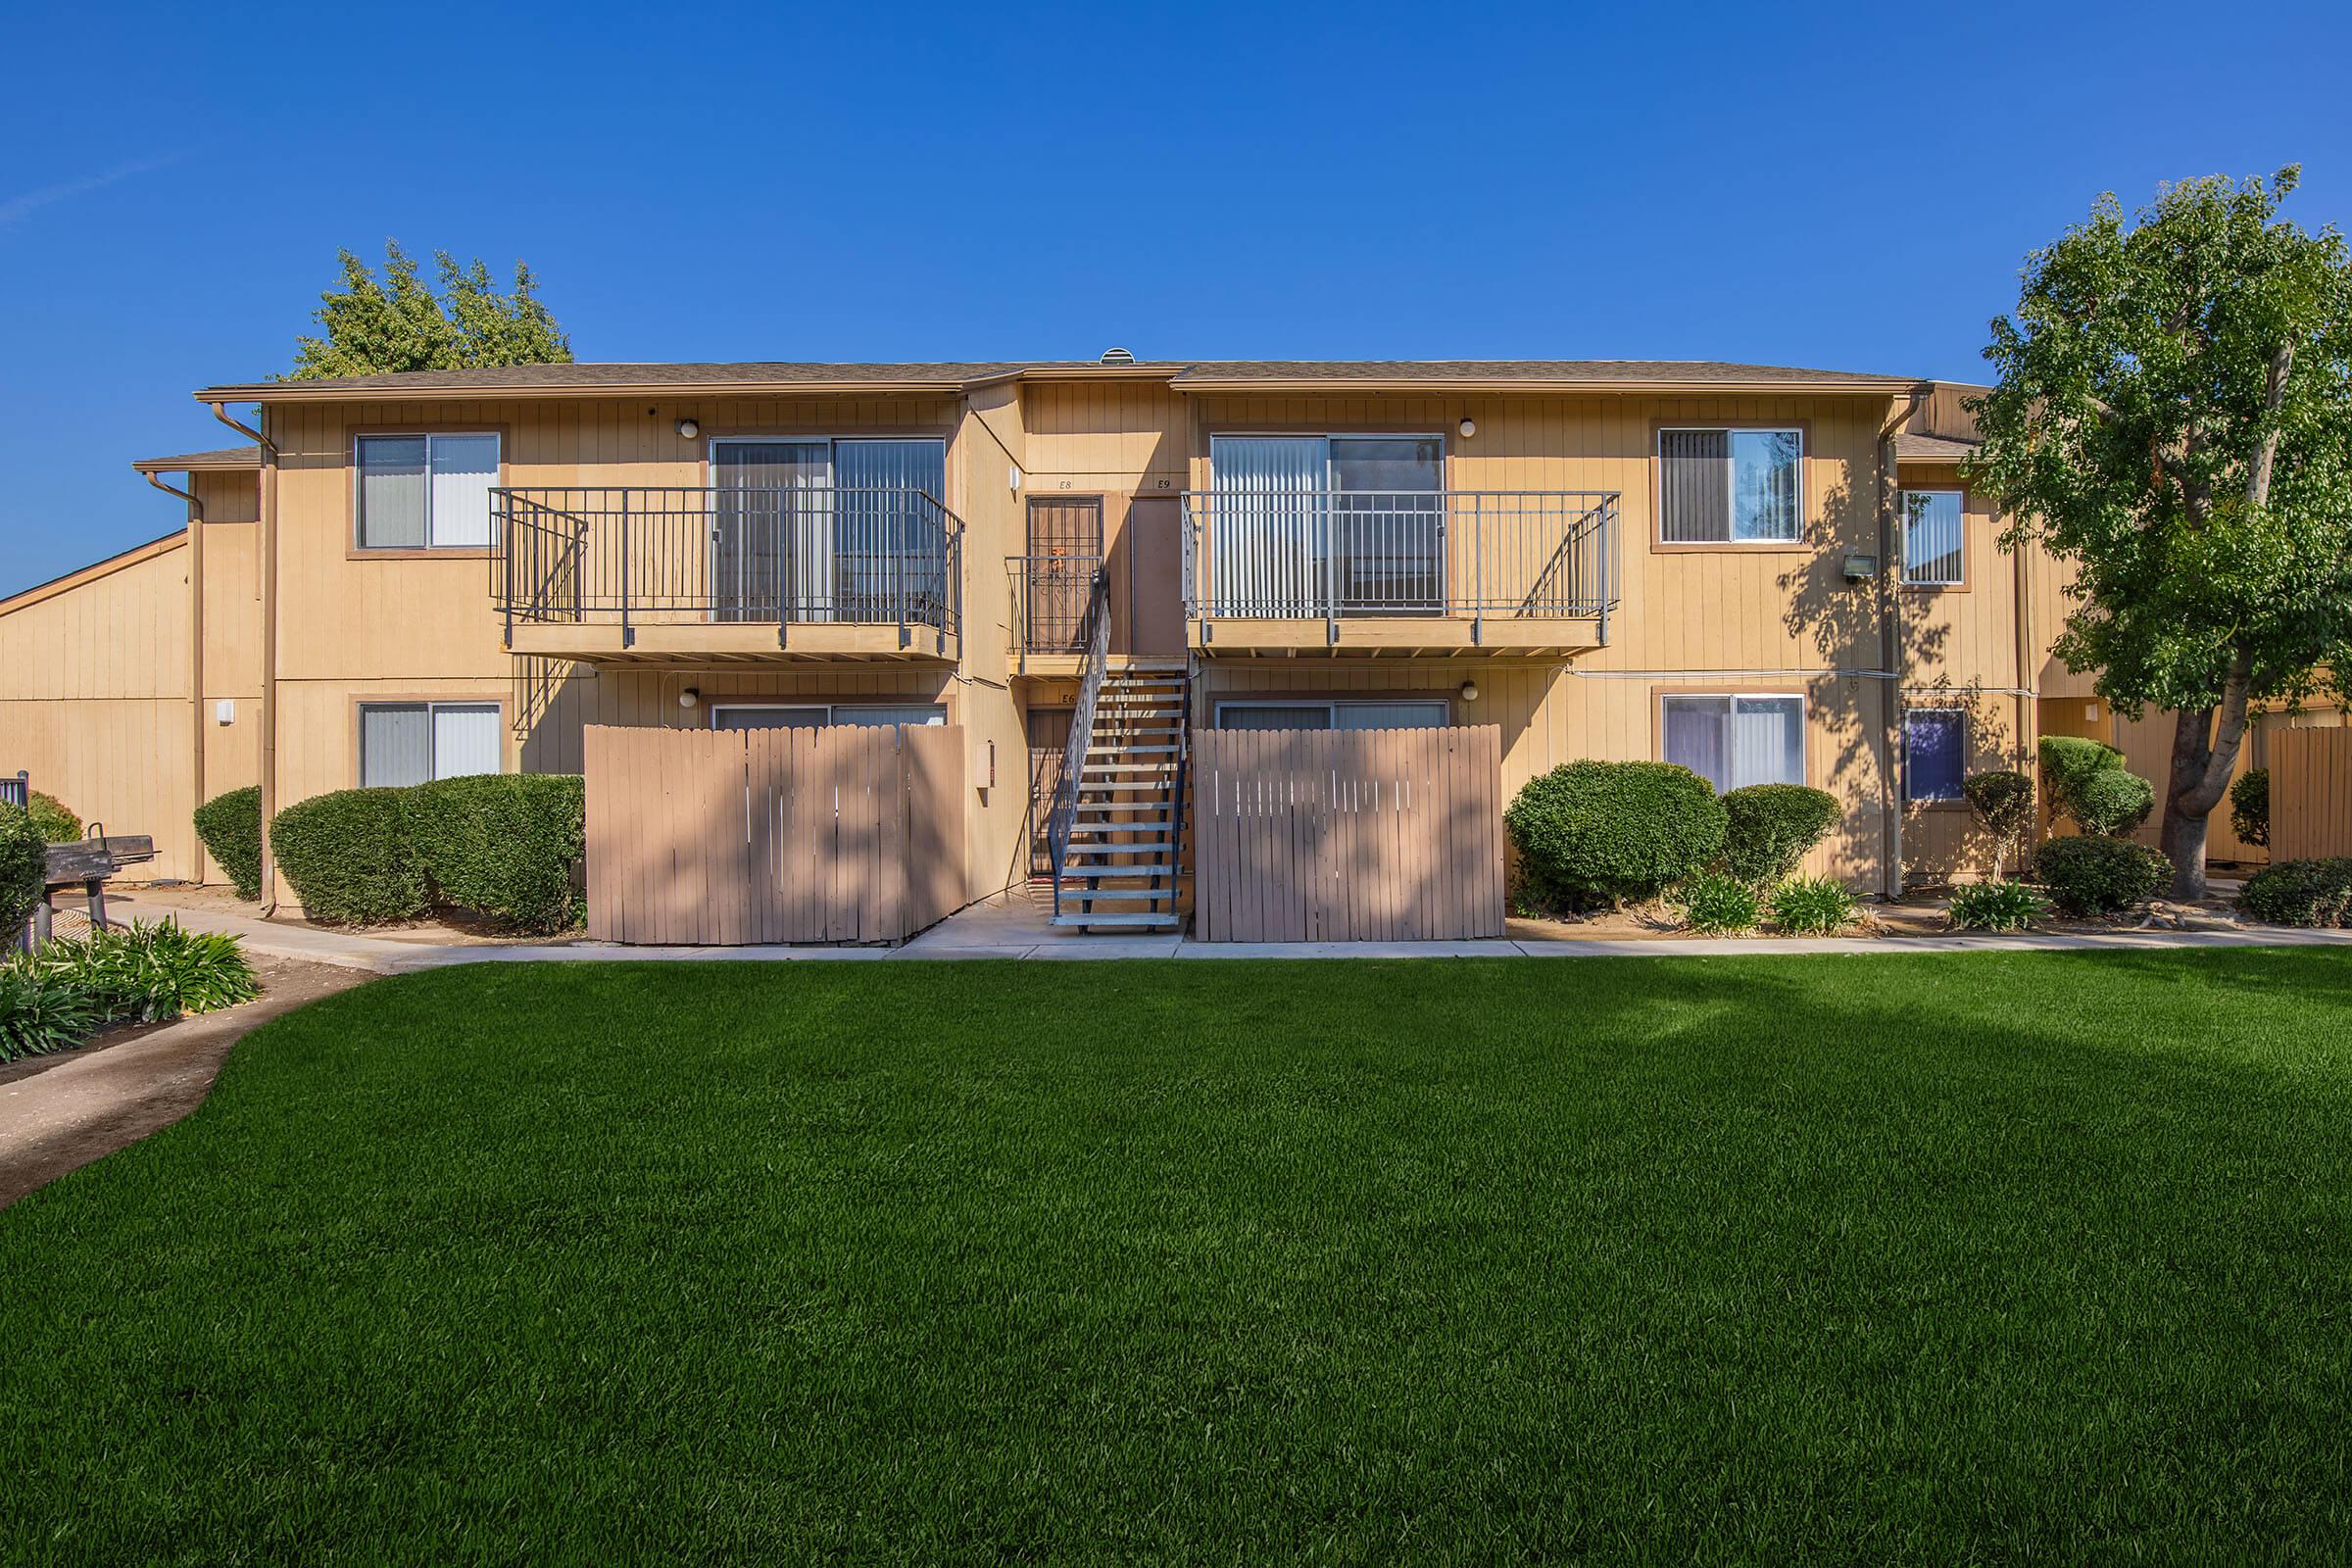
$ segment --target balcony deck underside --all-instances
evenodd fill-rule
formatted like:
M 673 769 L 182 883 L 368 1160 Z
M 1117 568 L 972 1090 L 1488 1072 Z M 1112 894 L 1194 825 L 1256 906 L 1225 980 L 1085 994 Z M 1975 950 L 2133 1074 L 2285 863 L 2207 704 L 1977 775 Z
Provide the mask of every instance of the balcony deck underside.
M 520 623 L 512 628 L 510 649 L 513 653 L 611 664 L 851 662 L 955 664 L 959 657 L 958 638 L 931 627 L 851 623 L 793 623 L 780 628 L 770 624 L 647 624 L 625 629 L 612 623 Z
M 1602 647 L 1596 618 L 1474 617 L 1467 615 L 1441 616 L 1343 616 L 1335 622 L 1319 619 L 1193 618 L 1187 622 L 1190 645 L 1203 657 L 1365 657 L 1385 659 L 1475 658 L 1555 660 Z

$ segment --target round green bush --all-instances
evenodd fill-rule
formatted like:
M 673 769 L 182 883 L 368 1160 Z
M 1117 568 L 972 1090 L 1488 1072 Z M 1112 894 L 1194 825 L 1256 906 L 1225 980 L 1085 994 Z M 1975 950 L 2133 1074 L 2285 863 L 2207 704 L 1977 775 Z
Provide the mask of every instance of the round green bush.
M 2037 756 L 2054 811 L 2070 811 L 2072 794 L 2082 782 L 2100 772 L 2123 767 L 2124 756 L 2116 747 L 2085 738 L 2065 736 L 2044 736 L 2037 745 Z
M 414 845 L 438 899 L 537 933 L 556 932 L 576 924 L 580 913 L 575 882 L 584 858 L 584 779 L 575 775 L 504 774 L 457 777 L 420 786 L 411 792 L 408 815 Z
M 1709 783 L 1687 768 L 1666 763 L 1583 760 L 1557 767 L 1527 782 L 1503 816 L 1531 898 L 1550 907 L 1582 908 L 1654 894 L 1712 861 L 1723 848 L 1728 816 Z
M 196 808 L 193 820 L 199 837 L 212 858 L 229 875 L 238 898 L 253 902 L 261 897 L 260 868 L 262 838 L 260 791 L 256 785 L 219 795 Z
M 1755 886 L 1738 876 L 1705 871 L 1691 877 L 1679 891 L 1679 899 L 1685 909 L 1685 921 L 1690 929 L 1703 933 L 1734 933 L 1754 929 L 1762 915 Z
M 414 918 L 430 907 L 425 866 L 412 844 L 408 819 L 410 789 L 367 788 L 339 791 L 305 800 L 278 812 L 270 827 L 270 842 L 278 865 L 311 919 L 332 924 L 368 925 Z
M 52 796 L 34 790 L 30 795 L 29 806 L 30 816 L 49 844 L 62 844 L 79 841 L 83 834 L 83 823 L 73 811 Z
M 2264 922 L 2285 926 L 2340 928 L 2352 923 L 2352 858 L 2288 860 L 2267 867 L 2250 877 L 2241 889 L 2238 905 L 2242 912 Z
M 1770 784 L 1735 789 L 1721 797 L 1727 819 L 1722 860 L 1729 873 L 1759 886 L 1779 882 L 1843 819 L 1843 808 L 1831 793 L 1799 785 Z
M 2267 848 L 2270 843 L 2270 780 L 2267 768 L 2251 768 L 2232 783 L 2230 793 L 2232 829 L 2243 843 Z
M 1856 918 L 1857 908 L 1853 896 L 1843 883 L 1829 877 L 1794 877 L 1783 883 L 1765 902 L 1774 925 L 1787 933 L 1830 935 L 1841 930 Z
M 2092 836 L 2057 838 L 2043 844 L 2035 858 L 2035 875 L 2059 909 L 2069 915 L 2089 916 L 2119 912 L 2145 903 L 2170 882 L 2174 867 L 2164 855 L 2125 840 Z
M 42 898 L 46 871 L 47 842 L 30 812 L 12 804 L 0 807 L 0 953 L 13 948 Z
M 2098 771 L 2080 783 L 2069 799 L 2069 812 L 2086 834 L 2110 837 L 2126 836 L 2145 821 L 2155 806 L 2155 790 L 2150 780 L 2120 768 Z
M 1992 880 L 1964 885 L 1954 890 L 1948 903 L 1948 916 L 1954 929 L 2003 931 L 2025 929 L 2049 912 L 2049 905 L 2042 895 L 2025 883 L 2011 880 Z

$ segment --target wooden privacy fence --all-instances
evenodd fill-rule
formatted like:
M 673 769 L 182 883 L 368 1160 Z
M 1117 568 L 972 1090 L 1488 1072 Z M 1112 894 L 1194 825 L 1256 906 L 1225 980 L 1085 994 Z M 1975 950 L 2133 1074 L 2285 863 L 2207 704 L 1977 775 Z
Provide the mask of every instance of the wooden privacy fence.
M 961 728 L 923 726 L 730 731 L 591 726 L 585 732 L 588 927 L 591 938 L 634 944 L 897 943 L 966 903 Z
M 2270 853 L 2272 860 L 2352 856 L 2352 728 L 2278 729 L 2268 737 L 2272 824 Z
M 1499 728 L 1480 727 L 1370 731 L 1201 731 L 1195 737 L 1196 926 L 1205 941 L 1453 940 L 1501 936 L 1504 918 Z

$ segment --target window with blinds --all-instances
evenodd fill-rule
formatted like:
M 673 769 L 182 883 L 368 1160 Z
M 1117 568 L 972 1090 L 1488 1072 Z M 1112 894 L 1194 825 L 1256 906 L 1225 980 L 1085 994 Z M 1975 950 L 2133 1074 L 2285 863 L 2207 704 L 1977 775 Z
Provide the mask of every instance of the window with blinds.
M 1663 760 L 1690 768 L 1722 792 L 1761 784 L 1801 784 L 1805 783 L 1804 700 L 1798 696 L 1675 696 L 1663 698 Z
M 363 704 L 360 710 L 360 783 L 365 787 L 400 787 L 469 774 L 497 773 L 503 770 L 500 708 L 497 704 L 438 703 Z
M 1904 492 L 1905 517 L 1903 580 L 1906 584 L 1926 586 L 1960 586 L 1964 581 L 1963 492 L 1955 490 L 1914 490 Z
M 428 433 L 356 437 L 354 455 L 356 542 L 362 549 L 486 549 L 491 542 L 491 490 L 498 484 L 501 440 L 496 433 Z
M 1661 542 L 1668 543 L 1790 543 L 1801 538 L 1800 480 L 1803 441 L 1801 429 L 1662 428 L 1658 434 Z
M 1228 730 L 1376 730 L 1447 727 L 1449 719 L 1448 703 L 1441 699 L 1260 702 L 1228 702 L 1217 705 L 1217 728 Z

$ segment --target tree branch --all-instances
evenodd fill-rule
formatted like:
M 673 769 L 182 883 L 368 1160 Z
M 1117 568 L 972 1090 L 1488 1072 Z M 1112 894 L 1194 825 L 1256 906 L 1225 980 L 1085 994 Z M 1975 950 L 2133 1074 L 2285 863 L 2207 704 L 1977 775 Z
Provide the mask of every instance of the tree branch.
M 2266 504 L 2280 433 L 2278 416 L 2282 407 L 2293 352 L 2291 343 L 2279 345 L 2270 360 L 2265 406 L 2265 432 L 2254 462 L 2249 470 L 2245 499 L 2249 509 L 2257 509 Z
M 2173 783 L 2180 792 L 2180 808 L 2186 815 L 2205 815 L 2219 804 L 2229 785 L 2248 719 L 2252 655 L 2242 649 L 2233 656 L 2223 685 L 2217 727 L 2200 774 L 2183 789 L 2178 776 Z

